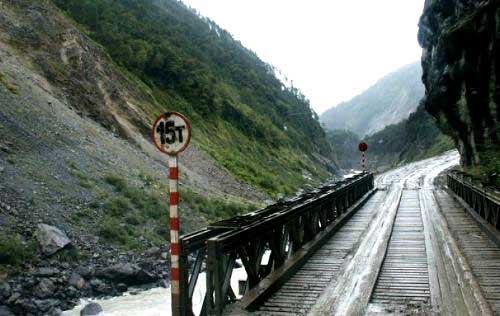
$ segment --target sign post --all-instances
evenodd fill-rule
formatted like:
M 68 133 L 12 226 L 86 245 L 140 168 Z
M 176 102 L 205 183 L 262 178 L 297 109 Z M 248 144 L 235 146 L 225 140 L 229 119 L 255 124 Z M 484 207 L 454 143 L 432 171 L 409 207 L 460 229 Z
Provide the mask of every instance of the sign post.
M 168 165 L 169 163 L 169 202 L 170 220 L 169 218 L 170 234 L 171 286 L 171 294 L 172 316 L 179 316 L 182 314 L 180 282 L 179 259 L 180 252 L 179 237 L 179 232 L 180 224 L 178 208 L 179 201 L 178 180 L 179 175 L 177 161 L 177 155 L 186 149 L 190 141 L 191 135 L 191 130 L 189 122 L 186 117 L 177 112 L 168 112 L 159 116 L 153 125 L 151 135 L 156 148 L 169 156 Z
M 361 153 L 361 162 L 362 170 L 365 171 L 366 171 L 366 157 L 365 152 L 367 151 L 368 147 L 368 145 L 364 142 L 363 142 L 358 145 L 358 148 Z

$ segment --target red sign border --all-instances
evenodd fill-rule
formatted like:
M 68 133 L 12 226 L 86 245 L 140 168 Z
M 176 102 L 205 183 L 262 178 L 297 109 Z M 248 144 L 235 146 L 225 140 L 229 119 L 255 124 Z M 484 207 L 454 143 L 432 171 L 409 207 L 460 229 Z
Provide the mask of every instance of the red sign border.
M 151 131 L 151 138 L 156 148 L 161 152 L 166 154 L 170 156 L 175 156 L 186 149 L 190 142 L 191 138 L 191 127 L 188 119 L 184 115 L 180 113 L 175 111 L 170 111 L 172 112 L 167 112 L 159 116 L 155 121 L 152 126 Z M 155 134 L 155 130 L 158 123 L 161 119 L 166 119 L 172 115 L 176 115 L 180 117 L 185 123 L 188 130 L 189 131 L 187 140 L 185 144 L 178 150 L 173 152 L 169 152 L 163 149 L 156 141 Z
M 368 144 L 365 142 L 361 142 L 360 144 L 359 142 L 358 149 L 361 152 L 366 152 L 368 149 Z M 362 148 L 363 148 L 366 147 L 363 151 Z

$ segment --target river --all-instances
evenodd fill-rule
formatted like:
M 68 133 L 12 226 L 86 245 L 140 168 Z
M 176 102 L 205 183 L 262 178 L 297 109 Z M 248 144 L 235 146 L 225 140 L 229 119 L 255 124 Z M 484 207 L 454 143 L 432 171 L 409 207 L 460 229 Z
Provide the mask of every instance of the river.
M 102 299 L 82 299 L 79 305 L 72 310 L 63 312 L 62 316 L 79 316 L 82 308 L 90 302 L 96 302 L 104 309 L 100 316 L 171 316 L 171 295 L 170 288 L 154 288 L 152 289 L 138 292 L 134 291 L 126 293 L 122 296 Z M 205 273 L 201 273 L 193 297 L 193 311 L 197 316 L 200 312 L 206 287 L 206 277 Z M 246 279 L 246 273 L 243 267 L 234 270 L 231 280 L 231 286 L 233 289 L 234 293 L 238 293 L 238 281 Z

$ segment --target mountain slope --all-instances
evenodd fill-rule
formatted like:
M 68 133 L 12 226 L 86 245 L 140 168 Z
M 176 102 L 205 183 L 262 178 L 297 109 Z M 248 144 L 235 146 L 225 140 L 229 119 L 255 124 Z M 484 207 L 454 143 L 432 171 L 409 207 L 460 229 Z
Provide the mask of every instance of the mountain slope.
M 82 297 L 121 294 L 131 285 L 168 279 L 165 256 L 169 249 L 167 200 L 168 184 L 167 157 L 158 153 L 149 140 L 148 129 L 155 116 L 167 110 L 182 110 L 191 120 L 194 136 L 192 143 L 180 157 L 180 201 L 181 233 L 192 231 L 210 222 L 251 210 L 278 193 L 291 193 L 300 186 L 317 182 L 329 176 L 331 148 L 307 101 L 297 90 L 286 90 L 274 76 L 271 68 L 213 24 L 197 16 L 177 1 L 59 1 L 60 8 L 46 0 L 0 1 L 0 163 L 0 300 L 17 315 L 48 314 L 71 307 Z M 67 235 L 72 244 L 51 256 L 40 252 L 37 239 L 40 223 L 55 226 Z M 126 262 L 141 279 L 114 280 L 104 272 Z M 38 283 L 50 284 L 51 292 L 47 300 L 39 301 Z M 86 286 L 67 289 L 75 272 Z M 288 111 L 305 113 L 303 119 L 287 115 Z M 6 291 L 5 280 L 13 286 Z
M 374 85 L 361 94 L 346 102 L 341 103 L 337 106 L 332 108 L 321 115 L 320 119 L 322 123 L 327 129 L 334 130 L 349 130 L 361 136 L 372 134 L 384 128 L 385 126 L 398 123 L 407 118 L 411 113 L 415 112 L 420 100 L 424 94 L 424 87 L 421 81 L 422 72 L 420 63 L 413 63 L 402 68 L 388 75 L 380 80 Z
M 180 156 L 184 204 L 195 214 L 186 219 L 185 230 L 189 231 L 206 223 L 245 209 L 248 203 L 261 203 L 271 195 L 291 193 L 305 183 L 316 183 L 329 176 L 331 148 L 307 101 L 298 91 L 284 89 L 269 67 L 214 24 L 199 17 L 177 1 L 65 1 L 58 4 L 89 25 L 78 25 L 49 1 L 23 1 L 3 2 L 0 14 L 0 157 L 0 201 L 11 208 L 45 215 L 32 220 L 58 222 L 72 232 L 88 225 L 99 230 L 94 221 L 106 222 L 108 206 L 118 203 L 131 211 L 130 216 L 158 206 L 165 191 L 167 158 L 156 151 L 149 140 L 149 127 L 156 115 L 168 110 L 181 110 L 191 119 L 194 136 L 191 146 Z M 152 192 L 136 199 L 151 198 L 140 205 L 132 205 L 133 192 L 147 186 Z M 0 224 L 15 228 L 23 220 L 13 216 L 8 220 L 0 216 Z M 305 117 L 287 116 L 288 110 L 305 112 Z M 133 48 L 134 55 L 121 56 L 125 50 Z M 117 191 L 108 182 L 109 178 L 121 188 Z M 101 41 L 107 48 L 89 38 L 88 34 Z M 135 219 L 131 222 L 138 224 L 149 219 Z M 162 238 L 160 233 L 153 232 L 152 238 Z M 150 228 L 164 227 L 159 221 Z M 94 235 L 99 232 L 92 229 L 87 232 Z M 35 189 L 41 182 L 44 190 Z M 71 222 L 73 214 L 79 221 Z M 166 39 L 156 43 L 155 39 Z
M 323 164 L 324 158 L 331 158 L 331 150 L 315 114 L 311 109 L 307 100 L 298 90 L 285 88 L 275 76 L 273 68 L 232 38 L 230 34 L 211 21 L 197 16 L 180 2 L 173 0 L 152 1 L 112 0 L 65 1 L 54 0 L 55 4 L 78 23 L 92 39 L 101 44 L 116 63 L 138 78 L 147 86 L 156 105 L 153 111 L 146 109 L 150 115 L 149 122 L 136 122 L 143 134 L 147 134 L 147 126 L 153 115 L 166 110 L 176 110 L 186 113 L 192 121 L 194 128 L 194 142 L 239 179 L 261 188 L 272 195 L 278 192 L 292 193 L 304 180 L 302 173 L 311 173 L 317 178 L 325 179 L 331 163 Z

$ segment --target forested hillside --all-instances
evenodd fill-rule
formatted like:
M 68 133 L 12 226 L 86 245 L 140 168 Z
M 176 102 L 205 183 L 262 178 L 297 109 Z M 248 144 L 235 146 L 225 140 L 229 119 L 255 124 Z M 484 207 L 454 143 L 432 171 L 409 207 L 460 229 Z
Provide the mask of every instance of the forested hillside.
M 361 137 L 372 134 L 383 129 L 386 126 L 398 123 L 407 118 L 411 113 L 415 112 L 420 100 L 424 94 L 424 87 L 421 81 L 422 72 L 420 63 L 413 63 L 402 68 L 386 76 L 364 92 L 351 100 L 340 104 L 332 108 L 321 115 L 321 121 L 327 129 L 334 130 L 349 130 Z
M 311 109 L 308 101 L 298 90 L 285 87 L 274 75 L 273 67 L 263 62 L 252 52 L 244 47 L 227 32 L 208 19 L 200 17 L 180 2 L 173 0 L 147 1 L 127 0 L 54 0 L 55 4 L 79 24 L 90 37 L 103 46 L 113 60 L 147 86 L 158 105 L 151 117 L 160 111 L 177 110 L 186 113 L 193 122 L 195 142 L 232 173 L 245 182 L 258 186 L 270 193 L 282 192 L 291 193 L 303 181 L 302 172 L 311 173 L 320 178 L 324 178 L 329 167 L 319 155 L 330 159 L 331 150 L 315 114 Z M 147 134 L 147 122 L 142 122 L 142 132 Z

